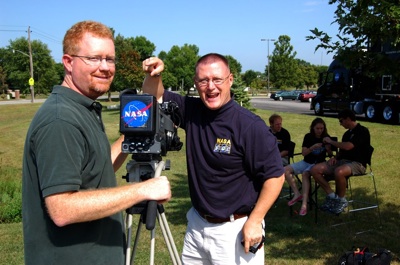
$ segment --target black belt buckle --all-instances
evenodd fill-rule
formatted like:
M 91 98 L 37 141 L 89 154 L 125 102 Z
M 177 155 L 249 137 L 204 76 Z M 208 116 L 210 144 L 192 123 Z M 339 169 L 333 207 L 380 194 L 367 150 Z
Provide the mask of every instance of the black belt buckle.
M 213 216 L 207 214 L 203 214 L 202 217 L 206 220 L 208 221 L 214 219 L 216 218 L 213 218 Z

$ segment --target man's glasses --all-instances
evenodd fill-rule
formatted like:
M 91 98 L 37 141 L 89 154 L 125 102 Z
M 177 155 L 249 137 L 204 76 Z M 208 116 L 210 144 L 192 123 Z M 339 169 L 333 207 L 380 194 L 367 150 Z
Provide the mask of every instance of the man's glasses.
M 115 66 L 116 62 L 116 59 L 111 57 L 104 57 L 104 58 L 100 56 L 85 56 L 75 55 L 71 55 L 72 57 L 76 57 L 81 59 L 85 64 L 93 66 L 100 66 L 101 62 L 104 60 L 105 60 L 108 66 Z
M 221 78 L 209 79 L 196 80 L 195 78 L 195 81 L 198 87 L 203 88 L 207 87 L 210 81 L 215 85 L 217 86 L 221 85 L 229 78 L 230 74 L 225 78 Z

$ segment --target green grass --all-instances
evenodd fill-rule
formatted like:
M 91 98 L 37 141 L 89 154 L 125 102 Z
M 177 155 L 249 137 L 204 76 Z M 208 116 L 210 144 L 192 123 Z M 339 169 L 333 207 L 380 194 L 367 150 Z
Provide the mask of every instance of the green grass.
M 265 255 L 267 264 L 335 264 L 343 252 L 354 246 L 367 246 L 373 251 L 382 248 L 390 249 L 397 261 L 391 264 L 400 264 L 398 260 L 400 249 L 399 239 L 400 235 L 400 199 L 398 192 L 400 181 L 398 170 L 398 162 L 400 154 L 400 126 L 389 125 L 360 121 L 369 128 L 372 136 L 372 144 L 375 148 L 373 159 L 373 168 L 376 178 L 383 224 L 382 228 L 377 227 L 376 210 L 356 215 L 356 222 L 334 228 L 330 226 L 341 221 L 349 220 L 351 216 L 346 213 L 335 216 L 319 213 L 319 223 L 315 224 L 313 210 L 306 216 L 290 215 L 286 199 L 279 199 L 266 217 L 266 240 Z M 41 104 L 11 105 L 0 106 L 0 190 L 1 194 L 0 208 L 4 208 L 6 204 L 5 190 L 13 189 L 17 191 L 12 196 L 19 196 L 21 177 L 21 164 L 26 131 L 33 116 Z M 185 151 L 169 152 L 165 158 L 171 160 L 171 170 L 162 173 L 169 177 L 172 187 L 173 199 L 165 205 L 166 216 L 179 253 L 181 252 L 186 225 L 186 212 L 190 207 L 190 202 L 187 185 Z M 0 227 L 0 264 L 23 264 L 23 244 L 21 223 L 2 223 Z M 309 131 L 309 125 L 316 116 L 280 113 L 283 117 L 283 125 L 291 134 L 293 140 L 297 145 L 295 151 L 299 153 L 304 134 Z M 103 116 L 110 142 L 119 136 L 119 112 L 106 110 Z M 136 264 L 148 264 L 150 245 L 149 232 L 143 226 L 137 255 L 135 259 Z M 155 264 L 171 264 L 159 226 L 157 224 Z M 329 131 L 330 135 L 341 137 L 345 130 L 339 124 L 336 118 L 324 117 Z M 370 198 L 371 190 L 366 182 L 360 180 L 361 184 L 353 189 L 357 193 Z M 126 182 L 121 178 L 127 172 L 123 166 L 117 173 L 118 182 L 122 185 Z M 257 114 L 267 121 L 272 111 L 257 110 Z M 354 234 L 360 229 L 373 227 L 373 231 L 359 235 Z M 139 216 L 134 215 L 133 234 L 135 236 Z M 184 140 L 184 132 L 180 129 L 179 136 Z M 320 191 L 321 198 L 325 195 Z

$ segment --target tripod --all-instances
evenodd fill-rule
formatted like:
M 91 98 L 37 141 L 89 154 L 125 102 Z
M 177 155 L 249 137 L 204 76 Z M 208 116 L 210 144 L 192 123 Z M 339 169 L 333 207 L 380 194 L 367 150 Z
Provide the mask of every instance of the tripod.
M 147 230 L 150 230 L 151 239 L 150 246 L 150 265 L 154 265 L 155 235 L 155 221 L 156 215 L 160 225 L 171 259 L 174 265 L 181 265 L 181 261 L 177 250 L 166 218 L 164 209 L 162 205 L 158 204 L 154 201 L 148 201 L 132 207 L 127 210 L 126 223 L 126 227 L 128 231 L 127 238 L 126 261 L 126 265 L 133 264 L 141 231 L 142 223 L 146 223 Z M 128 182 L 134 180 L 138 181 L 148 179 L 154 171 L 154 177 L 159 177 L 164 167 L 165 163 L 159 159 L 158 160 L 140 161 L 131 160 L 127 165 L 127 174 L 126 178 Z M 140 214 L 140 221 L 138 225 L 133 248 L 131 252 L 132 224 L 133 214 Z

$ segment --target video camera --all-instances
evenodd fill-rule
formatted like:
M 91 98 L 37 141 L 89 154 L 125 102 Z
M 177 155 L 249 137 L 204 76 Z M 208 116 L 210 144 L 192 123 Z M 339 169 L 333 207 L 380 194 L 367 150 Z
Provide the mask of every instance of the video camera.
M 178 112 L 179 108 L 176 102 L 166 102 L 159 104 L 154 96 L 147 94 L 138 95 L 136 90 L 132 89 L 126 89 L 120 93 L 120 131 L 124 136 L 124 140 L 121 147 L 122 153 L 131 153 L 133 159 L 126 164 L 127 175 L 122 177 L 128 182 L 135 182 L 144 181 L 159 175 L 165 164 L 160 157 L 166 155 L 168 151 L 178 151 L 182 148 L 183 144 L 177 134 L 177 129 L 182 119 Z M 141 214 L 142 221 L 146 223 L 146 227 L 149 231 L 154 229 L 157 210 L 158 208 L 156 201 L 147 201 L 135 205 L 127 210 L 127 214 Z M 164 168 L 169 169 L 169 165 Z
M 165 156 L 168 151 L 179 151 L 183 144 L 177 134 L 177 128 L 181 122 L 181 118 L 178 112 L 178 105 L 174 102 L 166 102 L 159 104 L 154 96 L 147 94 L 137 94 L 137 91 L 133 89 L 126 89 L 120 93 L 120 131 L 124 136 L 124 140 L 122 144 L 122 152 L 133 154 L 133 157 L 138 159 L 140 156 L 155 155 Z

